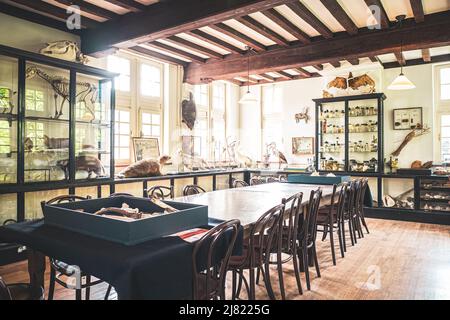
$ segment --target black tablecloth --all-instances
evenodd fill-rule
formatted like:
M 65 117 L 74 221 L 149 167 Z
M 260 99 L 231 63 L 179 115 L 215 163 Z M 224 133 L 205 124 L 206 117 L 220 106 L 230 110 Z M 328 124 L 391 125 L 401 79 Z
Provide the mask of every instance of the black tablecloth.
M 0 227 L 0 241 L 25 245 L 48 256 L 80 267 L 82 271 L 105 281 L 112 285 L 118 294 L 119 299 L 190 299 L 192 294 L 192 256 L 193 244 L 187 242 L 178 237 L 164 237 L 133 246 L 128 246 L 84 235 L 44 224 L 43 220 L 31 222 L 26 222 Z M 242 229 L 235 246 L 235 254 L 241 254 L 243 233 Z M 210 220 L 210 228 L 219 222 Z

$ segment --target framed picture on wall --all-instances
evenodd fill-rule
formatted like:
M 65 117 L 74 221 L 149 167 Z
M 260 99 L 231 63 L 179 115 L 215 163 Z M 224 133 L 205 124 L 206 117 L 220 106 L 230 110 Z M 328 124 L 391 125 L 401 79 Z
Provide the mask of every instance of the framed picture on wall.
M 407 108 L 395 109 L 393 110 L 394 130 L 409 130 L 413 129 L 418 125 L 423 125 L 423 116 L 421 107 L 417 107 L 415 108 Z
M 292 140 L 292 154 L 297 155 L 313 155 L 314 153 L 314 137 L 293 137 Z
M 139 161 L 145 159 L 158 159 L 160 156 L 159 142 L 158 138 L 133 138 L 133 145 L 134 149 L 135 161 Z

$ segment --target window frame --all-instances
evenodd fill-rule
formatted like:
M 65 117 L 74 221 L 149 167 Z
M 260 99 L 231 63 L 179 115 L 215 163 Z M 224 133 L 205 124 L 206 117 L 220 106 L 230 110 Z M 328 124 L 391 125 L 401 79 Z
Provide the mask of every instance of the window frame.
M 132 127 L 133 120 L 132 118 L 133 114 L 131 108 L 117 107 L 116 106 L 115 111 L 116 112 L 128 112 L 130 117 L 129 118 L 129 123 L 128 121 L 130 131 L 128 135 L 129 139 L 128 151 L 129 151 L 128 159 L 121 159 L 118 157 L 116 157 L 116 148 L 122 149 L 126 148 L 124 147 L 118 146 L 116 142 L 116 138 L 118 135 L 120 140 L 120 136 L 125 136 L 125 134 L 120 134 L 116 129 L 116 125 L 122 123 L 122 121 L 118 121 L 119 119 L 118 120 L 115 114 L 114 129 L 114 160 L 116 165 L 126 165 L 132 162 Z M 120 151 L 119 149 L 119 153 L 120 155 Z
M 266 89 L 271 88 L 272 92 L 272 100 L 274 100 L 274 90 L 277 88 L 275 84 L 263 86 L 261 88 L 261 109 L 260 107 L 261 115 L 261 154 L 264 155 L 266 151 L 266 143 L 271 143 L 274 141 L 267 141 L 265 132 L 267 127 L 268 127 L 267 123 L 277 121 L 275 122 L 281 123 L 283 116 L 282 110 L 281 109 L 277 112 L 265 113 L 265 107 L 267 103 L 266 97 L 267 95 Z M 280 145 L 276 145 L 278 149 L 282 149 L 284 144 L 283 134 L 284 133 L 280 132 L 279 141 L 275 141 L 276 143 L 280 142 Z M 273 106 L 270 108 L 272 109 L 275 107 Z
M 142 60 L 138 60 L 137 63 L 136 86 L 136 93 L 141 100 L 145 101 L 156 102 L 160 105 L 162 103 L 164 91 L 164 76 L 163 78 L 164 70 L 163 65 L 149 60 L 146 61 Z M 147 96 L 142 93 L 142 67 L 147 66 L 153 67 L 159 70 L 159 86 L 160 90 L 159 92 L 159 96 Z
M 106 58 L 106 69 L 111 72 L 119 73 L 120 75 L 115 78 L 115 88 L 116 92 L 125 95 L 129 96 L 132 95 L 133 87 L 134 83 L 133 82 L 133 61 L 131 57 L 126 56 L 118 54 L 114 54 L 116 55 L 111 55 Z M 124 75 L 118 72 L 112 68 L 109 68 L 109 59 L 111 58 L 115 58 L 120 59 L 127 60 L 129 64 L 129 73 L 128 75 Z M 122 76 L 126 76 L 129 77 L 129 89 L 127 90 L 122 90 L 120 86 L 120 82 L 119 78 Z

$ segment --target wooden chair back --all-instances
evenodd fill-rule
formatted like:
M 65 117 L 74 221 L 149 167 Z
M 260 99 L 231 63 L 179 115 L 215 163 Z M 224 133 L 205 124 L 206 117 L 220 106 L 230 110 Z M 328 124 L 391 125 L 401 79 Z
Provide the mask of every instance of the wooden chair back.
M 207 192 L 203 189 L 203 188 L 197 185 L 188 185 L 183 188 L 183 196 L 187 196 L 203 193 Z
M 173 186 L 168 187 L 166 186 L 153 186 L 147 190 L 147 197 L 150 198 L 156 198 L 160 200 L 173 199 L 174 197 L 174 190 Z
M 233 184 L 233 188 L 235 188 L 246 187 L 250 185 L 246 182 L 242 180 L 237 179 L 235 180 L 234 180 Z

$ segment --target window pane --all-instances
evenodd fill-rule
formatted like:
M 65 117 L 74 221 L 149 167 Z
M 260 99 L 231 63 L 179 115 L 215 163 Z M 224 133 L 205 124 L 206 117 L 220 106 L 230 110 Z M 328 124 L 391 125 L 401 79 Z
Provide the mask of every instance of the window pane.
M 441 122 L 442 126 L 450 126 L 450 115 L 443 115 L 441 118 Z
M 156 136 L 156 137 L 160 136 L 160 126 L 153 126 L 152 129 L 152 136 Z
M 443 68 L 445 69 L 441 69 L 440 74 L 441 80 L 441 84 L 450 84 L 450 68 Z
M 141 68 L 141 94 L 145 96 L 159 97 L 161 88 L 160 86 L 161 78 L 161 73 L 160 68 L 142 63 Z
M 119 145 L 122 147 L 128 147 L 129 145 L 129 136 L 120 136 Z
M 142 122 L 146 124 L 150 124 L 151 122 L 151 114 L 147 113 L 142 113 Z
M 121 148 L 120 151 L 120 159 L 129 159 L 129 149 L 127 148 Z
M 107 60 L 107 69 L 112 72 L 121 74 L 116 78 L 116 86 L 117 90 L 126 92 L 130 91 L 130 82 L 131 68 L 129 59 L 113 56 L 109 56 Z
M 447 85 L 441 85 L 441 100 L 450 100 L 450 84 L 445 84 Z
M 129 135 L 130 131 L 130 125 L 127 123 L 122 123 L 120 126 L 120 132 L 119 132 L 120 134 Z
M 155 125 L 160 125 L 160 121 L 161 119 L 160 115 L 156 114 L 153 114 L 152 117 L 152 123 Z
M 145 136 L 151 136 L 152 134 L 151 130 L 151 126 L 149 125 L 143 125 L 142 128 L 142 134 Z
M 450 127 L 442 127 L 441 132 L 441 136 L 442 138 L 446 138 L 449 137 L 450 139 Z

